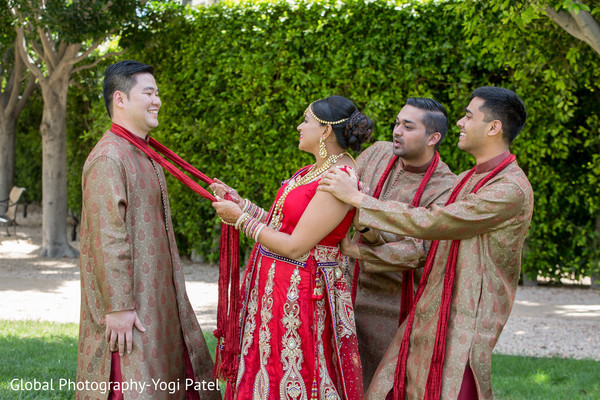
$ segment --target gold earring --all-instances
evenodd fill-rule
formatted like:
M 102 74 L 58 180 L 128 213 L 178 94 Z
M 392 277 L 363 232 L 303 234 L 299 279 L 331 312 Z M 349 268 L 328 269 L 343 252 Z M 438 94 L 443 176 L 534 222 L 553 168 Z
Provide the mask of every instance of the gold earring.
M 325 159 L 328 157 L 328 153 L 324 142 L 322 136 L 319 140 L 319 156 L 324 159 Z

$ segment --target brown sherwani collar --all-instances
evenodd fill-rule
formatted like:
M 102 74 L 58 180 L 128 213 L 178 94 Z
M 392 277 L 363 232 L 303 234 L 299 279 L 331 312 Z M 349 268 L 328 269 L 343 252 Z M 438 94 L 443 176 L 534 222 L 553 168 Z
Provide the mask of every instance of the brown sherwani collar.
M 502 163 L 510 154 L 510 150 L 507 150 L 499 155 L 481 164 L 475 165 L 475 174 L 479 174 L 488 172 L 492 170 Z

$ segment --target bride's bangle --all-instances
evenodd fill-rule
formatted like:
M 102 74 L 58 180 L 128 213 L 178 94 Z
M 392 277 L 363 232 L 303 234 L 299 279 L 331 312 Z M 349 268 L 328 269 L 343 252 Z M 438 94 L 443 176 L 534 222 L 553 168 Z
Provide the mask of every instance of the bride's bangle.
M 261 232 L 266 226 L 266 224 L 262 223 L 261 223 L 253 235 L 253 239 L 256 241 L 258 241 L 258 238 Z
M 228 226 L 232 226 L 236 225 L 234 223 L 230 223 L 224 220 L 220 217 L 219 218 L 223 224 L 230 225 Z
M 247 199 L 243 199 L 244 205 L 243 203 L 242 210 L 244 212 L 246 212 L 252 217 L 262 221 L 262 220 L 266 214 L 266 211 L 249 200 Z
M 238 219 L 235 224 L 235 228 L 236 230 L 240 230 L 241 226 L 245 223 L 244 222 L 250 218 L 250 215 L 247 213 L 245 212 L 241 214 L 241 215 Z

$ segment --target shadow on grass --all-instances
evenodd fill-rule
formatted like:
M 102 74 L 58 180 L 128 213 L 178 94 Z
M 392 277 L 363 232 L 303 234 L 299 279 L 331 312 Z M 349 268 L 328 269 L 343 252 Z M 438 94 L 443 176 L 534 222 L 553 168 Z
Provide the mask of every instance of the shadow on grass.
M 557 400 L 600 399 L 600 362 L 593 360 L 580 360 L 556 358 L 541 358 L 501 355 L 493 355 L 492 376 L 495 397 L 499 400 L 520 400 L 524 399 L 533 400 Z
M 53 324 L 45 322 L 25 321 L 0 321 L 0 352 L 4 361 L 0 365 L 0 398 L 4 400 L 15 399 L 72 399 L 74 395 L 74 385 L 76 373 L 77 351 L 77 324 Z M 72 386 L 69 390 L 68 382 L 72 382 Z
M 78 324 L 65 324 L 31 321 L 0 321 L 0 354 L 2 358 L 0 365 L 0 400 L 23 399 L 42 399 L 46 400 L 73 399 L 76 372 Z M 583 400 L 600 399 L 600 362 L 592 360 L 580 360 L 553 358 L 539 358 L 499 355 L 493 355 L 492 375 L 495 397 L 499 400 Z M 210 332 L 203 332 L 213 358 L 216 341 Z

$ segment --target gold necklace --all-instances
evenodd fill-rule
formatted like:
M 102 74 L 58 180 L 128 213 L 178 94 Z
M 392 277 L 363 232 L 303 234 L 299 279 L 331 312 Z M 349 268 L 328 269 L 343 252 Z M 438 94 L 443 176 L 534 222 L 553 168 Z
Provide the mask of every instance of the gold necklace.
M 288 194 L 294 189 L 300 186 L 307 184 L 316 180 L 322 175 L 346 153 L 346 152 L 337 155 L 333 155 L 327 158 L 327 159 L 321 167 L 317 169 L 315 163 L 311 168 L 304 176 L 299 179 L 295 178 L 294 180 L 289 182 L 284 191 L 276 203 L 273 212 L 269 226 L 274 229 L 279 230 L 283 216 L 282 211 L 285 200 Z

